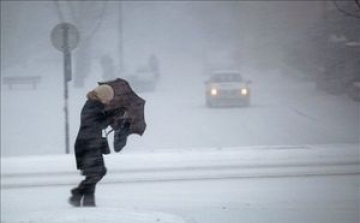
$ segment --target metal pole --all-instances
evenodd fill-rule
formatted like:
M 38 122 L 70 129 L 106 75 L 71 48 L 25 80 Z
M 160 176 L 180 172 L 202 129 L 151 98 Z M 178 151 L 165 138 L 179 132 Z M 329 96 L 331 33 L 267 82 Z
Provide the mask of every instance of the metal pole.
M 71 56 L 68 45 L 68 27 L 64 25 L 64 33 L 63 31 L 64 37 L 64 48 L 65 46 L 64 53 L 64 102 L 65 122 L 65 144 L 66 154 L 70 154 L 69 143 L 69 128 L 68 113 L 69 115 L 68 108 L 68 83 L 71 79 Z
M 120 72 L 124 71 L 123 53 L 124 49 L 123 48 L 123 15 L 123 11 L 122 6 L 123 8 L 122 1 L 119 1 L 119 19 L 118 17 L 119 23 L 119 39 L 118 43 L 119 55 L 119 64 Z
M 71 63 L 71 54 L 69 53 L 64 53 L 64 66 L 65 70 L 64 75 L 64 99 L 65 105 L 64 103 L 65 121 L 65 138 L 66 154 L 68 154 L 70 153 L 69 144 L 69 125 L 68 98 L 68 83 L 69 71 L 71 72 Z

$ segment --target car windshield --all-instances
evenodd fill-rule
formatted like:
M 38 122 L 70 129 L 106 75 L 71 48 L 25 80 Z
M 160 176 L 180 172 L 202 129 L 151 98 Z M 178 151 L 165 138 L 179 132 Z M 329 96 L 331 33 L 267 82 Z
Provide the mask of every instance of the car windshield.
M 242 82 L 243 80 L 241 75 L 240 74 L 230 73 L 227 74 L 225 73 L 221 74 L 217 74 L 211 77 L 210 80 L 210 81 L 219 83 L 228 82 Z

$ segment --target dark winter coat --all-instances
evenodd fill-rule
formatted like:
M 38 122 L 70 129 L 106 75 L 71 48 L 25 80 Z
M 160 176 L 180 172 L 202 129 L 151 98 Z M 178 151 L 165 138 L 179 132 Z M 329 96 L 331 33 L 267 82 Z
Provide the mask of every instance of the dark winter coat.
M 95 174 L 106 170 L 104 164 L 101 148 L 102 132 L 109 124 L 110 117 L 104 111 L 105 105 L 99 101 L 90 99 L 85 102 L 85 103 L 82 109 L 81 114 L 81 121 L 79 131 L 75 143 L 75 153 L 77 168 L 83 171 L 83 174 L 95 173 Z

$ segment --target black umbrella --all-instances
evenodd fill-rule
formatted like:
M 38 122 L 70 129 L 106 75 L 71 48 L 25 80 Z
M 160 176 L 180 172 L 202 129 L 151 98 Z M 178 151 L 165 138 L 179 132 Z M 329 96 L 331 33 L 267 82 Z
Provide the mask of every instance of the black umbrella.
M 99 82 L 99 84 L 108 84 L 113 88 L 114 92 L 114 98 L 107 107 L 106 110 L 113 111 L 126 111 L 126 118 L 130 123 L 130 134 L 134 133 L 142 136 L 146 128 L 146 125 L 144 116 L 144 112 L 145 100 L 138 96 L 132 89 L 127 81 L 118 77 L 116 80 L 105 82 Z M 118 112 L 114 115 L 124 115 L 120 112 Z M 117 119 L 121 117 L 115 117 Z
M 145 100 L 138 96 L 132 89 L 127 81 L 120 78 L 114 79 L 116 80 L 105 82 L 99 82 L 99 85 L 104 84 L 110 85 L 114 91 L 114 98 L 107 107 L 106 111 L 113 113 L 114 121 L 111 125 L 115 131 L 114 138 L 114 148 L 117 152 L 121 150 L 125 145 L 127 136 L 133 133 L 143 135 L 146 128 L 146 124 L 145 120 L 144 113 Z

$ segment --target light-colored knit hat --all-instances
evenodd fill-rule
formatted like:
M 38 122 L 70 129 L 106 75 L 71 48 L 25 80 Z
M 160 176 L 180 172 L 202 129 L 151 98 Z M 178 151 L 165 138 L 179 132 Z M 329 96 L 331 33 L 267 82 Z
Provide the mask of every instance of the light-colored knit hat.
M 106 84 L 102 84 L 100 85 L 94 89 L 95 92 L 98 98 L 103 102 L 110 102 L 114 97 L 114 92 L 111 86 Z

